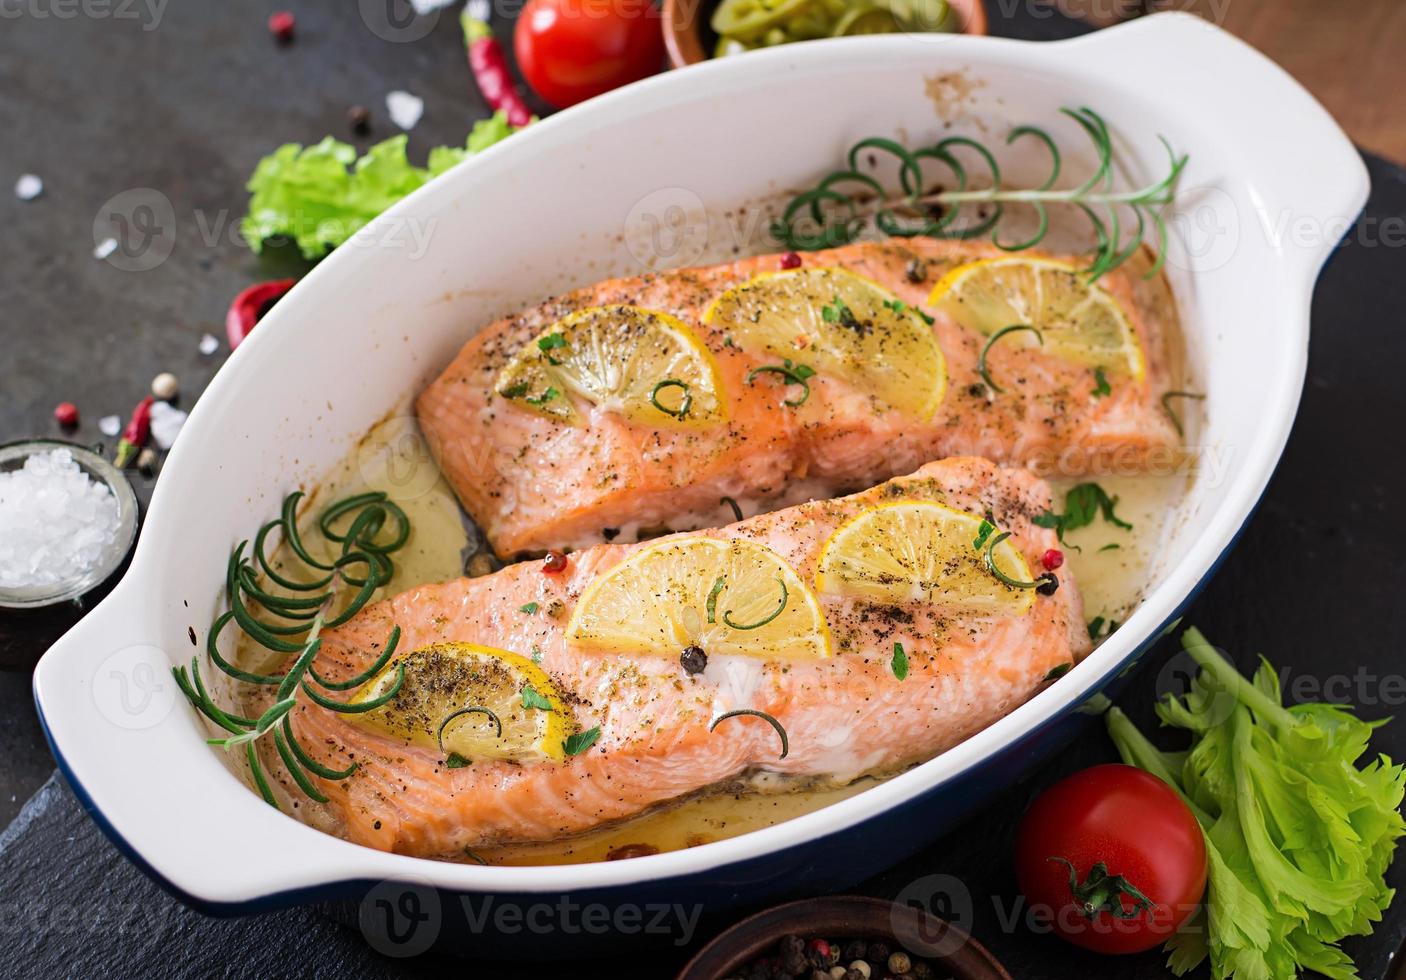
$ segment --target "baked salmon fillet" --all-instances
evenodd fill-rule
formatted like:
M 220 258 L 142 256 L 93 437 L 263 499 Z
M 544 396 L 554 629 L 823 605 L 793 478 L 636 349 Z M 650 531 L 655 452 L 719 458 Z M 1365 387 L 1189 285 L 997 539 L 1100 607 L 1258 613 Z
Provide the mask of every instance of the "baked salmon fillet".
M 1048 485 L 1028 472 L 973 458 L 952 458 L 849 497 L 807 503 L 697 534 L 676 535 L 646 544 L 596 546 L 572 555 L 560 574 L 546 574 L 539 562 L 519 563 L 487 576 L 419 587 L 368 607 L 342 627 L 326 632 L 314 668 L 330 681 L 351 678 L 376 661 L 393 624 L 404 634 L 386 670 L 454 644 L 477 644 L 533 659 L 548 693 L 568 749 L 526 762 L 482 757 L 453 761 L 433 738 L 396 737 L 375 726 L 375 718 L 337 713 L 301 702 L 292 717 L 299 741 L 327 767 L 358 769 L 343 781 L 318 780 L 338 831 L 357 843 L 396 853 L 453 858 L 478 845 L 549 840 L 586 831 L 759 771 L 844 783 L 862 775 L 892 772 L 945 751 L 1013 710 L 1090 649 L 1079 597 L 1067 568 L 1041 578 L 1041 589 L 997 586 L 992 607 L 968 608 L 941 590 L 897 603 L 853 594 L 823 583 L 841 530 L 868 527 L 860 520 L 911 506 L 935 516 L 961 514 L 954 556 L 935 576 L 958 575 L 962 549 L 981 551 L 969 528 L 983 515 L 978 534 L 1014 546 L 1009 571 L 1038 573 L 1040 555 L 1057 544 L 1053 532 L 1031 522 L 1051 501 Z M 796 575 L 781 604 L 788 614 L 806 615 L 809 601 L 820 620 L 815 649 L 769 658 L 713 650 L 703 665 L 680 654 L 678 638 L 654 641 L 642 622 L 634 648 L 584 647 L 571 634 L 586 599 L 616 580 L 607 576 L 645 557 L 698 546 L 700 538 L 726 549 L 765 547 Z M 754 625 L 722 587 L 720 576 L 708 599 L 708 621 L 726 622 L 745 643 Z M 442 675 L 420 683 L 447 693 L 440 710 L 411 717 L 426 733 L 445 730 L 444 710 L 469 707 L 456 700 L 453 681 Z
M 1162 295 L 1124 265 L 1089 285 L 1080 260 L 1024 253 L 1018 259 L 985 244 L 896 238 L 796 256 L 762 256 L 715 266 L 611 280 L 564 295 L 481 329 L 418 398 L 415 411 L 429 446 L 455 492 L 499 556 L 577 547 L 605 540 L 634 541 L 640 529 L 709 527 L 735 519 L 723 497 L 739 502 L 744 514 L 859 489 L 945 456 L 976 455 L 1062 477 L 1105 472 L 1135 473 L 1176 464 L 1179 437 L 1159 401 L 1173 382 L 1170 306 L 1152 299 Z M 560 374 L 572 331 L 604 330 L 589 311 L 611 315 L 618 334 L 650 337 L 661 364 L 621 398 L 618 366 L 586 365 L 595 388 Z M 1014 307 L 997 302 L 963 271 L 984 263 L 988 273 L 1006 262 L 1012 271 L 995 286 L 1025 292 Z M 1019 331 L 992 341 L 992 328 L 1022 318 L 1042 332 Z M 1068 286 L 1066 309 L 1042 313 L 1045 293 Z M 682 358 L 700 375 L 686 384 L 670 374 Z M 1071 341 L 1066 317 L 1083 317 L 1084 331 Z M 809 296 L 784 293 L 808 275 Z M 1034 266 L 1043 275 L 1015 275 Z

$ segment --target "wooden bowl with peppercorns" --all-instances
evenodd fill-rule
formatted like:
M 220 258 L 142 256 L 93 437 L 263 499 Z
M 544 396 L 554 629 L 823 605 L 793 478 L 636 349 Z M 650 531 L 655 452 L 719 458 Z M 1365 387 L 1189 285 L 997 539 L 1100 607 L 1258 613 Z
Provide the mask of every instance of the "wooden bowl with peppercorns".
M 678 975 L 677 980 L 750 980 L 754 977 L 842 980 L 1011 980 L 1010 975 L 988 951 L 965 932 L 919 908 L 863 896 L 837 896 L 790 903 L 768 909 L 732 926 L 700 950 Z

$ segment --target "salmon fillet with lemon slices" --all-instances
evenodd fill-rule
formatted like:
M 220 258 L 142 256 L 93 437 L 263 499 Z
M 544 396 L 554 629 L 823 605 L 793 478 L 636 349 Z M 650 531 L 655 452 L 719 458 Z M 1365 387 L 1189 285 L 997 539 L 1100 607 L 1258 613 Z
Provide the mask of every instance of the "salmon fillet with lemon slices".
M 993 723 L 1070 667 L 1090 647 L 1077 591 L 1066 569 L 1047 573 L 1040 562 L 1056 538 L 1031 520 L 1051 503 L 1048 486 L 1032 474 L 972 458 L 953 458 L 847 498 L 810 502 L 706 532 L 673 535 L 645 544 L 597 546 L 577 553 L 554 575 L 536 561 L 514 565 L 487 576 L 422 586 L 367 608 L 343 627 L 326 632 L 315 666 L 320 675 L 342 682 L 375 665 L 392 624 L 404 632 L 396 654 L 347 700 L 391 699 L 362 714 L 343 714 L 304 702 L 293 713 L 298 740 L 328 768 L 359 767 L 343 781 L 318 780 L 340 831 L 358 843 L 405 854 L 453 858 L 478 845 L 549 840 L 585 831 L 759 771 L 841 782 L 926 760 Z
M 1060 476 L 1174 466 L 1179 436 L 1159 401 L 1171 383 L 1168 313 L 1125 265 L 1090 284 L 1079 259 L 1007 253 L 975 243 L 903 239 L 606 281 L 483 328 L 417 400 L 417 413 L 430 448 L 462 502 L 500 556 L 636 538 L 640 529 L 708 527 L 736 518 L 729 497 L 748 514 L 804 499 L 866 487 L 945 455 L 977 455 Z

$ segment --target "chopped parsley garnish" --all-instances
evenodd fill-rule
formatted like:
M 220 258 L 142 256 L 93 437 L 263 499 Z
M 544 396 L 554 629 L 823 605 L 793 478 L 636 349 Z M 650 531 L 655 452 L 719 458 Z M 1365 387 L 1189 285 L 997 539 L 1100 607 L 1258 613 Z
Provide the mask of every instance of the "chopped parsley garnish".
M 1120 542 L 1112 542 L 1107 544 L 1106 544 L 1099 549 L 1100 552 L 1105 552 L 1113 550 L 1117 550 L 1121 548 Z
M 536 405 L 542 405 L 547 403 L 560 396 L 559 390 L 554 387 L 549 387 L 539 396 L 525 398 L 528 403 Z
M 522 704 L 525 709 L 533 710 L 554 711 L 551 701 L 541 694 L 529 683 L 524 686 L 521 692 Z
M 525 614 L 531 615 L 536 613 L 539 608 L 539 604 L 535 601 L 531 601 L 521 606 L 519 611 Z
M 564 755 L 571 756 L 580 755 L 589 749 L 599 739 L 601 732 L 599 725 L 584 732 L 575 733 L 565 739 L 563 746 Z
M 1095 377 L 1096 385 L 1092 392 L 1093 397 L 1098 398 L 1110 394 L 1112 390 L 1102 366 L 1095 368 Z
M 857 317 L 844 301 L 837 295 L 832 298 L 832 302 L 823 306 L 821 311 L 823 320 L 827 322 L 834 323 L 850 328 L 856 328 L 860 325 Z
M 904 648 L 900 642 L 894 642 L 893 655 L 891 662 L 891 669 L 895 677 L 902 682 L 908 676 L 909 668 L 909 661 Z
M 983 518 L 980 524 L 977 535 L 973 542 L 973 546 L 975 550 L 979 552 L 983 550 L 992 533 L 996 530 L 995 525 L 988 519 Z
M 521 397 L 527 393 L 530 389 L 529 383 L 524 381 L 512 385 L 501 390 L 500 393 L 503 397 L 512 399 Z
M 1049 670 L 1043 679 L 1046 681 L 1051 681 L 1059 678 L 1065 675 L 1073 666 L 1073 662 L 1066 662 L 1057 665 Z
M 562 364 L 561 360 L 553 356 L 550 351 L 567 347 L 567 341 L 561 333 L 553 333 L 538 339 L 537 344 L 539 350 L 546 354 L 548 362 L 554 366 Z
M 1088 633 L 1091 640 L 1098 640 L 1101 635 L 1105 637 L 1110 635 L 1118 628 L 1119 624 L 1117 621 L 1108 620 L 1106 632 L 1104 629 L 1106 619 L 1102 616 L 1097 616 L 1087 624 Z
M 934 324 L 934 318 L 924 312 L 916 307 L 910 307 L 900 299 L 886 300 L 882 302 L 883 307 L 890 310 L 895 313 L 900 315 L 906 312 L 910 312 L 921 318 L 930 326 Z
M 451 769 L 457 769 L 464 768 L 471 765 L 471 760 L 456 752 L 451 752 L 447 757 L 445 761 L 446 768 Z
M 540 664 L 543 658 L 542 652 L 538 646 L 532 645 L 530 658 L 533 663 Z
M 1062 543 L 1067 533 L 1089 525 L 1101 514 L 1104 520 L 1124 530 L 1132 530 L 1132 525 L 1118 517 L 1115 510 L 1119 498 L 1109 496 L 1097 483 L 1083 483 L 1072 488 L 1065 496 L 1065 512 L 1060 515 L 1048 509 L 1033 518 L 1033 523 L 1040 527 L 1055 530 Z

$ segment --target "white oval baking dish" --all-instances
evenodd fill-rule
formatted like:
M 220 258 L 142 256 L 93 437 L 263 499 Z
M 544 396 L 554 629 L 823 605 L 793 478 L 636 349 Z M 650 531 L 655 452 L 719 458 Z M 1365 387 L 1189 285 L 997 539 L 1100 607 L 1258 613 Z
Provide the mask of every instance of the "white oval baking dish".
M 1277 461 L 1295 414 L 1305 369 L 1310 297 L 1318 270 L 1365 201 L 1368 177 L 1357 153 L 1324 109 L 1280 69 L 1221 30 L 1190 16 L 1166 14 L 1063 43 L 1031 44 L 990 38 L 881 36 L 787 46 L 658 76 L 540 122 L 423 188 L 323 262 L 270 313 L 201 397 L 161 477 L 130 571 L 110 596 L 46 654 L 35 673 L 36 700 L 60 766 L 100 824 L 148 872 L 198 908 L 235 912 L 355 890 L 380 880 L 418 882 L 451 893 L 711 896 L 722 902 L 759 897 L 782 870 L 827 865 L 812 887 L 834 887 L 922 845 L 1056 739 L 1073 711 L 1125 668 L 1208 577 L 1253 510 Z M 282 494 L 324 472 L 371 426 L 436 373 L 478 325 L 562 288 L 637 269 L 645 247 L 675 266 L 702 256 L 690 235 L 706 225 L 710 252 L 753 211 L 737 208 L 825 174 L 854 140 L 877 132 L 919 140 L 975 126 L 998 144 L 1010 124 L 1053 121 L 1060 106 L 1092 106 L 1114 126 L 1133 181 L 1163 172 L 1159 133 L 1189 155 L 1170 266 L 1185 323 L 1194 375 L 1209 397 L 1201 473 L 1184 503 L 1145 602 L 1113 637 L 1062 680 L 966 743 L 861 795 L 775 827 L 693 849 L 627 861 L 554 868 L 464 866 L 381 853 L 326 836 L 268 807 L 219 761 L 168 674 L 193 653 L 188 627 L 203 635 L 214 613 L 229 549 L 277 509 Z M 858 862 L 813 858 L 841 836 L 865 842 Z M 1053 124 L 1064 146 L 1081 146 L 1077 129 Z M 662 229 L 674 237 L 641 245 L 638 235 Z M 696 210 L 708 221 L 669 223 Z M 226 846 L 231 833 L 253 846 Z

